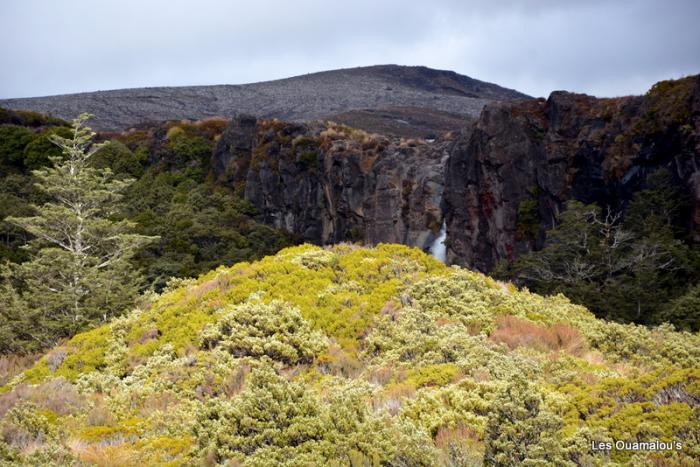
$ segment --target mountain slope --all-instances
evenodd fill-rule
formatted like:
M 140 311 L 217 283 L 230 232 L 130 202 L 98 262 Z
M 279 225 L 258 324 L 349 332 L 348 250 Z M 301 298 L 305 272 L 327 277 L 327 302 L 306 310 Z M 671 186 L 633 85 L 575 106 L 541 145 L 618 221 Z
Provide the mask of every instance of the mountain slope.
M 396 245 L 380 245 L 372 250 L 342 243 L 327 249 L 306 245 L 283 250 L 275 256 L 214 271 L 195 280 L 172 283 L 171 288 L 120 319 L 78 336 L 58 347 L 0 391 L 0 459 L 23 464 L 73 464 L 79 460 L 100 465 L 211 465 L 228 462 L 245 465 L 324 465 L 334 461 L 342 465 L 475 465 L 483 460 L 492 465 L 514 465 L 526 458 L 548 465 L 603 465 L 609 463 L 690 465 L 699 456 L 700 336 L 673 331 L 669 326 L 650 328 L 604 322 L 562 296 L 542 297 L 457 267 L 449 268 L 418 250 Z M 656 451 L 591 450 L 591 442 L 613 440 L 679 442 Z
M 214 116 L 232 116 L 238 113 L 247 113 L 262 117 L 301 121 L 326 118 L 342 112 L 365 109 L 384 109 L 394 107 L 418 107 L 473 117 L 477 116 L 484 104 L 491 101 L 527 98 L 524 94 L 449 71 L 435 70 L 424 67 L 409 67 L 393 65 L 376 66 L 328 71 L 272 81 L 240 85 L 230 85 L 146 88 L 103 91 L 44 97 L 0 100 L 0 107 L 37 111 L 68 119 L 73 118 L 81 112 L 90 112 L 96 116 L 93 125 L 98 130 L 125 129 L 144 122 L 180 119 L 199 119 Z

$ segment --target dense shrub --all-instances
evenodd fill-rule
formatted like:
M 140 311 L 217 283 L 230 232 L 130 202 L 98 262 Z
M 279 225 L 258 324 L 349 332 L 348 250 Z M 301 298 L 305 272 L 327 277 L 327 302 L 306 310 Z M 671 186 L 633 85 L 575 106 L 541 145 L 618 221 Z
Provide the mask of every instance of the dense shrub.
M 69 124 L 64 120 L 37 112 L 21 110 L 15 110 L 0 108 L 0 124 L 7 124 L 30 127 L 55 126 L 66 126 Z
M 24 147 L 23 164 L 27 169 L 32 170 L 39 169 L 45 166 L 49 165 L 52 157 L 60 157 L 62 153 L 61 149 L 49 140 L 52 135 L 56 135 L 65 138 L 72 138 L 72 133 L 68 128 L 62 127 L 54 127 L 43 131 L 28 144 Z
M 583 330 L 593 348 L 600 350 L 612 361 L 623 362 L 639 365 L 647 365 L 651 367 L 675 366 L 682 367 L 692 367 L 700 364 L 700 336 L 687 333 L 675 332 L 673 326 L 663 325 L 650 329 L 646 327 L 632 324 L 626 325 L 616 323 L 598 322 Z
M 215 401 L 208 404 L 195 428 L 199 449 L 203 457 L 219 463 L 234 459 L 245 465 L 268 465 L 272 462 L 278 465 L 326 464 L 332 462 L 347 464 L 370 462 L 383 465 L 431 465 L 434 448 L 424 432 L 402 423 L 394 424 L 371 414 L 362 400 L 365 392 L 360 387 L 338 388 L 326 406 L 301 384 L 287 382 L 270 369 L 252 372 L 247 390 L 232 401 Z
M 202 334 L 202 345 L 206 348 L 220 347 L 237 357 L 247 356 L 254 357 L 266 356 L 274 360 L 288 364 L 309 363 L 327 346 L 324 335 L 316 331 L 312 331 L 300 314 L 299 309 L 280 301 L 273 301 L 269 304 L 259 303 L 247 303 L 228 308 L 214 325 L 205 329 Z
M 557 432 L 564 424 L 562 420 L 544 406 L 542 395 L 523 379 L 516 379 L 505 387 L 499 394 L 489 415 L 486 427 L 484 460 L 486 464 L 506 467 L 523 464 L 528 465 L 575 465 L 565 457 Z
M 26 146 L 32 142 L 35 137 L 34 133 L 25 127 L 14 125 L 0 125 L 0 167 L 6 170 L 10 167 L 23 168 L 24 158 L 23 154 Z
M 406 291 L 408 296 L 424 310 L 431 314 L 449 317 L 472 329 L 475 334 L 482 331 L 489 332 L 493 329 L 494 323 L 493 308 L 504 300 L 504 295 L 500 287 L 492 280 L 485 276 L 465 270 L 454 270 L 449 276 L 433 277 L 417 283 Z
M 99 168 L 109 167 L 115 174 L 137 178 L 143 175 L 144 171 L 145 158 L 145 154 L 141 151 L 132 152 L 127 146 L 118 141 L 113 141 L 103 147 L 94 154 L 92 158 L 92 166 Z
M 0 434 L 4 442 L 21 450 L 26 449 L 33 445 L 40 445 L 52 439 L 56 436 L 57 429 L 52 424 L 49 418 L 52 414 L 43 415 L 37 412 L 35 404 L 25 402 L 17 405 L 10 410 L 4 415 L 0 428 Z
M 700 399 L 698 335 L 674 331 L 669 325 L 653 328 L 604 322 L 560 295 L 543 297 L 459 268 L 448 268 L 418 250 L 388 244 L 371 249 L 345 244 L 324 248 L 305 245 L 289 248 L 260 261 L 219 268 L 197 279 L 172 281 L 162 294 L 143 301 L 140 307 L 102 327 L 80 334 L 50 352 L 0 389 L 0 412 L 9 442 L 0 442 L 0 454 L 16 464 L 133 463 L 183 465 L 225 463 L 249 465 L 494 465 L 603 465 L 610 462 L 626 465 L 690 465 L 699 456 L 697 404 Z M 674 452 L 592 452 L 591 441 L 657 439 L 682 441 L 684 449 Z M 15 422 L 20 411 L 31 427 Z M 33 451 L 20 448 L 27 439 Z
M 181 127 L 174 127 L 169 130 L 166 148 L 171 152 L 172 157 L 166 161 L 170 165 L 174 165 L 179 167 L 186 166 L 190 164 L 203 164 L 207 162 L 212 150 L 212 145 L 210 141 L 201 136 L 190 134 L 184 131 L 175 131 Z
M 232 402 L 222 401 L 215 401 L 209 404 L 203 413 L 199 424 L 195 429 L 200 449 L 211 452 L 217 462 L 237 458 L 242 461 L 246 455 L 259 460 L 280 461 L 311 453 L 324 438 L 324 422 L 320 405 L 300 384 L 289 383 L 269 370 L 252 372 L 247 391 Z

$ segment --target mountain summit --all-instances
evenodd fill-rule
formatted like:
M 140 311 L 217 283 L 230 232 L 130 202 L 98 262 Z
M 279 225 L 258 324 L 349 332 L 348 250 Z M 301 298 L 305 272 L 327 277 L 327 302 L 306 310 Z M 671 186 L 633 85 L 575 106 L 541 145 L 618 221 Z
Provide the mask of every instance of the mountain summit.
M 492 101 L 527 98 L 527 95 L 450 71 L 437 70 L 419 66 L 379 65 L 375 66 L 334 70 L 253 84 L 141 88 L 92 92 L 43 97 L 0 100 L 0 107 L 41 112 L 68 119 L 86 111 L 96 115 L 92 123 L 97 130 L 121 130 L 144 122 L 178 119 L 200 119 L 215 116 L 229 117 L 242 112 L 261 117 L 300 121 L 331 118 L 340 115 L 337 120 L 365 121 L 389 118 L 407 126 L 424 111 L 441 120 L 442 126 L 458 123 L 466 117 L 477 117 L 483 106 Z M 372 112 L 383 109 L 390 113 L 377 116 Z M 352 114 L 359 111 L 365 114 Z

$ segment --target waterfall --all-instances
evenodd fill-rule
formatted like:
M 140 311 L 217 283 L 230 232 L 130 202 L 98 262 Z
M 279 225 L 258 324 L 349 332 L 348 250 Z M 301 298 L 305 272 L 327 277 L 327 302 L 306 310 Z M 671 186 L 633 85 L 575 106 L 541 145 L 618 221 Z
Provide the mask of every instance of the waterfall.
M 446 247 L 445 243 L 446 237 L 446 224 L 443 220 L 438 236 L 429 247 L 430 254 L 442 262 L 446 262 Z

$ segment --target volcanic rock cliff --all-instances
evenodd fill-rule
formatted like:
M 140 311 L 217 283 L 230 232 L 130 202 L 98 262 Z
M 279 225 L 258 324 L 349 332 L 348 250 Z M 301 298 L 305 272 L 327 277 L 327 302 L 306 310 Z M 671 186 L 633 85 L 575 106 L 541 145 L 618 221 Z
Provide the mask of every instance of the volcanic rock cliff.
M 546 99 L 532 99 L 520 93 L 452 72 L 426 68 L 388 65 L 329 71 L 251 85 L 137 89 L 0 101 L 1 106 L 42 111 L 70 118 L 86 110 L 97 114 L 96 129 L 153 128 L 148 122 L 187 118 L 232 117 L 231 123 L 219 140 L 211 161 L 213 179 L 232 187 L 255 206 L 261 221 L 287 229 L 304 240 L 320 244 L 351 240 L 370 243 L 393 242 L 428 248 L 445 222 L 447 229 L 447 260 L 489 272 L 502 259 L 511 260 L 543 245 L 546 230 L 552 227 L 568 200 L 577 200 L 624 212 L 633 194 L 650 186 L 650 175 L 663 168 L 671 175 L 672 183 L 686 194 L 693 206 L 685 214 L 688 239 L 700 243 L 700 75 L 657 83 L 646 95 L 606 99 L 558 91 Z M 165 130 L 156 133 L 156 140 L 164 144 L 167 137 Z
M 699 241 L 700 196 L 700 77 L 658 83 L 644 96 L 603 99 L 565 92 L 553 92 L 549 98 L 487 105 L 475 123 L 434 139 L 409 139 L 377 135 L 334 123 L 288 123 L 242 116 L 234 119 L 219 142 L 211 165 L 219 182 L 233 186 L 256 207 L 263 222 L 287 229 L 307 241 L 322 244 L 344 241 L 393 242 L 427 248 L 436 236 L 444 219 L 447 225 L 448 261 L 489 271 L 502 259 L 512 260 L 524 253 L 542 246 L 546 232 L 570 199 L 623 211 L 635 192 L 647 188 L 650 175 L 662 167 L 668 170 L 674 184 L 682 189 L 694 203 L 686 224 L 690 238 Z
M 416 139 L 391 138 L 333 123 L 297 124 L 241 116 L 234 119 L 218 144 L 212 166 L 219 181 L 236 187 L 257 209 L 263 222 L 279 227 L 283 227 L 309 241 L 320 244 L 361 240 L 369 243 L 390 242 L 426 247 L 439 231 L 443 218 L 441 202 L 443 196 L 444 172 L 451 142 L 448 137 L 428 142 Z
M 445 197 L 449 260 L 488 271 L 501 259 L 511 260 L 525 252 L 542 246 L 545 229 L 550 228 L 567 200 L 573 199 L 623 211 L 634 193 L 647 187 L 649 176 L 660 168 L 667 168 L 675 185 L 687 193 L 693 205 L 686 224 L 691 239 L 700 240 L 700 103 L 700 75 L 679 80 L 659 82 L 644 96 L 604 99 L 565 92 L 553 92 L 549 98 L 486 106 L 470 134 L 459 138 L 451 149 L 446 178 Z

